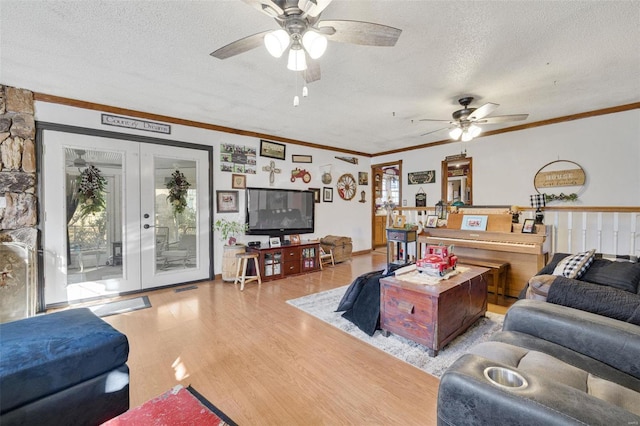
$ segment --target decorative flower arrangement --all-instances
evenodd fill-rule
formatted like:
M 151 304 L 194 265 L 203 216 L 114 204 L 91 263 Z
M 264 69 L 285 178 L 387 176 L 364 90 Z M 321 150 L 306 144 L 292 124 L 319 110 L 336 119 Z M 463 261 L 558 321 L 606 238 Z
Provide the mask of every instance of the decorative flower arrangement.
M 568 194 L 560 193 L 559 195 L 551 194 L 546 194 L 545 192 L 545 200 L 546 202 L 557 201 L 575 201 L 578 199 L 578 195 L 575 193 Z
M 91 164 L 90 166 L 84 169 L 77 178 L 78 189 L 76 195 L 78 202 L 78 207 L 82 216 L 90 214 L 95 214 L 105 209 L 105 199 L 104 197 L 106 184 L 106 180 L 101 174 L 100 170 Z
M 169 189 L 169 194 L 166 198 L 172 206 L 175 215 L 183 212 L 187 205 L 186 197 L 188 188 L 190 187 L 190 183 L 186 179 L 183 173 L 178 170 L 172 173 L 170 181 L 166 185 L 167 189 Z

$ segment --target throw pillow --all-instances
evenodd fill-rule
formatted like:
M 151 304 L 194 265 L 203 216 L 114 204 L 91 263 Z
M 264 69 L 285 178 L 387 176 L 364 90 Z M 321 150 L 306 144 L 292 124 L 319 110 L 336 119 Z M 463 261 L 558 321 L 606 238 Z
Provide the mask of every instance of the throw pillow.
M 552 274 L 574 279 L 579 279 L 587 270 L 594 260 L 595 249 L 586 252 L 582 252 L 569 256 L 568 256 L 558 263 Z
M 597 284 L 613 287 L 633 293 L 637 293 L 640 286 L 640 263 L 628 262 L 617 262 L 604 259 L 595 259 L 586 273 L 582 276 L 582 280 Z
M 542 268 L 536 275 L 548 275 L 552 274 L 556 266 L 566 257 L 572 255 L 569 253 L 555 253 L 549 263 Z

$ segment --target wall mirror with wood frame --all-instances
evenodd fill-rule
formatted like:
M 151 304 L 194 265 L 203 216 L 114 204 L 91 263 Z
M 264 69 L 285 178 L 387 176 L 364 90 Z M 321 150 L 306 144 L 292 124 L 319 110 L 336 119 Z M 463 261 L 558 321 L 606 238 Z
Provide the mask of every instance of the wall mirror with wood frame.
M 442 176 L 441 199 L 446 201 L 448 205 L 473 205 L 472 178 L 472 158 L 461 155 L 449 157 L 442 162 Z

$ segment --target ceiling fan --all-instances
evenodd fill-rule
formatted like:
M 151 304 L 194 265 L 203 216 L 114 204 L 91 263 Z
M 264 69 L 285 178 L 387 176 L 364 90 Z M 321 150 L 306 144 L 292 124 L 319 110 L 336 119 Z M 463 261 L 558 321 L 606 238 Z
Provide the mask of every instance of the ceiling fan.
M 67 147 L 65 151 L 66 165 L 68 167 L 78 168 L 78 169 L 87 167 L 92 165 L 98 167 L 107 167 L 116 168 L 121 167 L 121 161 L 119 155 L 100 151 L 87 151 L 83 149 L 73 148 Z
M 321 14 L 332 0 L 242 0 L 254 8 L 275 19 L 281 29 L 264 31 L 235 41 L 214 51 L 211 55 L 220 59 L 226 59 L 258 47 L 264 43 L 270 54 L 275 57 L 280 57 L 288 50 L 288 68 L 295 71 L 302 71 L 305 81 L 309 83 L 320 79 L 320 67 L 316 59 L 320 58 L 327 48 L 327 40 L 355 44 L 373 46 L 394 46 L 400 35 L 402 30 L 388 26 L 362 21 L 340 20 L 328 20 L 320 21 Z
M 470 108 L 469 106 L 474 98 L 472 97 L 464 97 L 457 100 L 463 108 L 452 113 L 453 120 L 423 119 L 418 121 L 444 122 L 448 122 L 451 126 L 439 129 L 423 134 L 422 136 L 450 128 L 449 136 L 455 140 L 469 141 L 478 136 L 482 130 L 478 124 L 494 124 L 515 121 L 521 121 L 527 118 L 529 114 L 520 114 L 496 116 L 488 116 L 499 107 L 499 104 L 491 103 L 486 103 L 478 108 Z

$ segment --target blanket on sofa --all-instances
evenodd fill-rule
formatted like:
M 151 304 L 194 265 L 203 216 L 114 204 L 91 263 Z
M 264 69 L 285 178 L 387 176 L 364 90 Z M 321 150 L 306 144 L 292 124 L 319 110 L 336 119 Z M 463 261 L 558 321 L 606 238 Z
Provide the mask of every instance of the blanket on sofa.
M 557 276 L 548 290 L 547 302 L 579 309 L 638 325 L 640 325 L 640 295 L 608 286 Z

